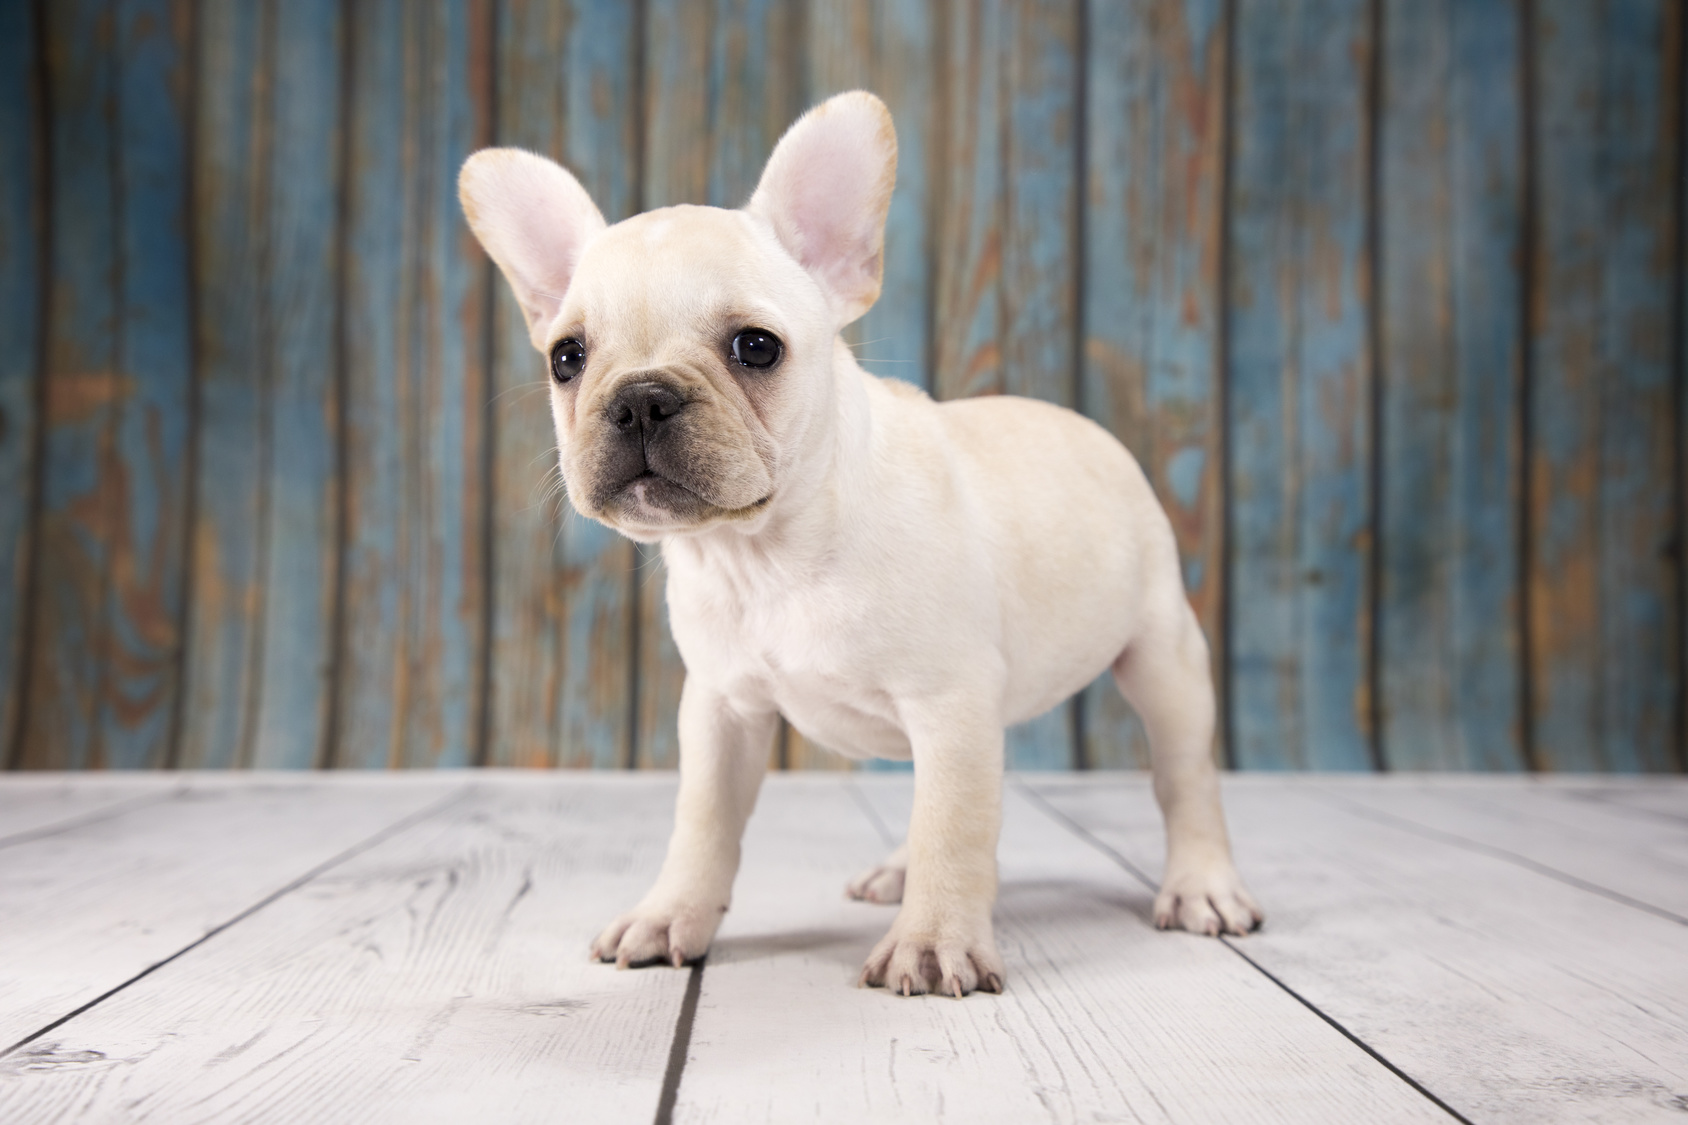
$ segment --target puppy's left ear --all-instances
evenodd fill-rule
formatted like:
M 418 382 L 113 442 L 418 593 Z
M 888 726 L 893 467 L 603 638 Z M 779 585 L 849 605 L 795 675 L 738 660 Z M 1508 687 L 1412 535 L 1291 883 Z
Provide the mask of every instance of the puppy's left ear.
M 871 93 L 857 91 L 836 95 L 807 113 L 786 131 L 770 158 L 747 210 L 770 221 L 780 242 L 817 281 L 844 325 L 865 313 L 879 295 L 882 277 L 884 225 L 895 181 L 897 146 L 892 118 L 883 102 Z

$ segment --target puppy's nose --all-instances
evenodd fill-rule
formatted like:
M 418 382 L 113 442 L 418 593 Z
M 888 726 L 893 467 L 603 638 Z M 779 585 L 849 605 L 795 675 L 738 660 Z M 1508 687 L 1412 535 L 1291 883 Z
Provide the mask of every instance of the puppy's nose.
M 675 389 L 662 383 L 645 381 L 630 384 L 620 389 L 611 402 L 608 412 L 610 420 L 620 430 L 627 433 L 653 429 L 679 412 L 685 405 L 685 401 Z

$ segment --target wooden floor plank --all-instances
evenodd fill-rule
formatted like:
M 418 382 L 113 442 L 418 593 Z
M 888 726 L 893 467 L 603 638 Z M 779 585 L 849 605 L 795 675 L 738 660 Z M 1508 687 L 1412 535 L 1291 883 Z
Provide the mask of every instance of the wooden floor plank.
M 665 968 L 629 973 L 587 961 L 589 935 L 642 892 L 660 864 L 674 794 L 673 776 L 605 777 L 530 774 L 479 776 L 466 798 L 322 876 L 52 1033 L 10 1064 L 8 1119 L 17 1123 L 80 1120 L 211 1122 L 641 1121 L 653 1115 L 688 974 Z M 338 787 L 318 792 L 320 802 L 347 792 Z
M 91 818 L 113 815 L 140 802 L 165 799 L 181 779 L 169 773 L 146 772 L 109 776 L 79 776 L 54 773 L 0 775 L 0 847 L 9 846 L 68 825 L 77 824 Z
M 1457 841 L 1551 871 L 1682 919 L 1688 926 L 1688 819 L 1678 823 L 1655 817 L 1637 817 L 1624 806 L 1585 800 L 1561 787 L 1474 785 L 1416 785 L 1406 779 L 1382 783 L 1368 778 L 1364 783 L 1319 784 L 1309 790 L 1336 802 L 1369 810 L 1396 823 L 1415 826 L 1440 838 Z M 1664 787 L 1675 792 L 1680 810 L 1688 814 L 1688 782 Z
M 425 784 L 332 786 L 310 779 L 296 781 L 248 780 L 245 786 L 189 785 L 170 800 L 0 850 L 0 1050 L 5 1048 L 176 952 L 311 869 L 440 798 L 462 783 L 441 778 Z
M 1688 928 L 1537 873 L 1344 810 L 1301 790 L 1292 779 L 1237 777 L 1227 782 L 1227 804 L 1242 872 L 1268 912 L 1267 930 L 1237 943 L 1239 949 L 1472 1121 L 1522 1122 L 1679 1120 L 1688 1081 Z M 1158 879 L 1163 855 L 1160 822 L 1144 779 L 1098 782 L 1039 781 L 1036 790 L 1114 849 Z
M 893 918 L 892 910 L 843 900 L 844 881 L 887 847 L 841 781 L 817 777 L 770 777 L 748 834 L 734 904 L 706 966 L 675 1121 L 1212 1121 L 1447 1120 L 1441 1112 L 1217 942 L 1152 930 L 1148 894 L 1099 853 L 1080 842 L 1015 791 L 1009 794 L 1002 848 L 1003 889 L 995 917 L 1010 976 L 1006 995 L 908 1000 L 852 986 L 863 958 Z M 856 781 L 884 823 L 900 830 L 911 792 L 907 777 L 859 775 Z

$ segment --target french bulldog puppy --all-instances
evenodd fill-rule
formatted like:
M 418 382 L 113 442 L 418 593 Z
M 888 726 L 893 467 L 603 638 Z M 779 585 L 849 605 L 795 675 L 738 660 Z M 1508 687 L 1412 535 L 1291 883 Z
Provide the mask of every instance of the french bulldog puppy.
M 1170 848 L 1155 923 L 1208 934 L 1249 932 L 1263 917 L 1233 867 L 1211 752 L 1215 707 L 1206 642 L 1184 592 L 1172 528 L 1137 463 L 1111 435 L 1076 412 L 1007 396 L 938 403 L 910 385 L 865 374 L 838 334 L 873 304 L 881 288 L 883 229 L 895 177 L 896 139 L 886 106 L 869 93 L 834 96 L 798 120 L 780 141 L 744 210 L 674 205 L 608 226 L 576 178 L 546 158 L 510 148 L 476 152 L 461 170 L 460 198 L 472 229 L 515 291 L 536 348 L 548 358 L 560 464 L 574 508 L 638 541 L 662 543 L 672 632 L 687 669 L 679 716 L 681 776 L 674 832 L 661 875 L 644 899 L 597 936 L 591 954 L 622 966 L 701 958 L 728 908 L 742 840 L 781 714 L 807 737 L 846 755 L 914 761 L 914 805 L 905 846 L 849 886 L 855 897 L 902 904 L 888 934 L 870 953 L 860 981 L 904 993 L 1001 991 L 1007 975 L 992 932 L 1006 726 L 1049 710 L 1108 669 L 1145 724 Z

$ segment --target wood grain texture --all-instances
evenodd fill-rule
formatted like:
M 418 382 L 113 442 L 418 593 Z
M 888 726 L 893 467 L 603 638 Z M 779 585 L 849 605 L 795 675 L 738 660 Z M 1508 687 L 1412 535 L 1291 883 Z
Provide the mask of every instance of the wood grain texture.
M 268 484 L 264 549 L 262 692 L 247 762 L 261 768 L 304 768 L 321 763 L 328 750 L 334 657 L 341 493 L 340 247 L 341 123 L 344 18 L 336 0 L 278 0 L 274 6 L 274 72 L 270 129 L 271 175 L 267 221 L 270 248 L 266 256 Z M 464 528 L 465 543 L 441 545 L 450 551 L 475 549 L 471 523 Z M 447 417 L 459 406 L 443 400 L 434 408 Z M 425 315 L 447 318 L 449 310 L 429 305 Z M 472 392 L 464 391 L 462 408 L 471 419 Z M 472 365 L 463 378 L 475 386 Z
M 39 86 L 41 61 L 36 57 L 37 11 L 31 4 L 15 3 L 0 7 L 0 163 L 12 171 L 0 182 L 0 767 L 9 762 L 16 743 L 22 700 L 21 671 L 24 665 L 34 497 L 36 444 L 42 427 L 38 414 L 42 320 L 41 265 L 45 197 L 43 115 Z
M 1269 914 L 1265 930 L 1235 943 L 1238 949 L 1472 1121 L 1667 1121 L 1679 1110 L 1688 1038 L 1688 928 L 1465 847 L 1442 843 L 1303 792 L 1289 779 L 1240 776 L 1227 781 L 1226 802 L 1241 870 Z M 1121 784 L 1042 784 L 1039 791 L 1154 878 L 1162 868 L 1162 830 L 1145 780 Z M 1392 781 L 1357 778 L 1340 782 L 1358 800 L 1370 785 L 1390 792 Z
M 1534 14 L 1536 269 L 1531 284 L 1528 614 L 1531 724 L 1535 757 L 1542 768 L 1656 771 L 1682 768 L 1676 723 L 1681 696 L 1678 638 L 1679 504 L 1674 477 L 1678 452 L 1672 297 L 1679 245 L 1676 214 L 1680 154 L 1681 6 L 1648 0 L 1607 3 L 1543 0 Z
M 1236 11 L 1229 238 L 1227 407 L 1230 463 L 1230 727 L 1234 762 L 1246 768 L 1370 769 L 1372 764 L 1370 719 L 1371 381 L 1368 324 L 1367 191 L 1370 136 L 1367 95 L 1373 54 L 1368 5 L 1360 0 L 1300 0 L 1283 4 L 1240 4 Z
M 938 5 L 900 0 L 817 0 L 806 11 L 807 106 L 817 104 L 835 93 L 868 88 L 886 102 L 898 134 L 897 183 L 887 215 L 882 286 L 877 304 L 843 333 L 862 367 L 877 376 L 902 379 L 930 390 L 930 315 L 932 298 L 930 173 L 935 76 L 932 64 L 938 20 Z M 791 770 L 849 770 L 874 764 L 855 762 L 808 741 L 800 732 L 786 726 L 775 764 Z
M 482 519 L 486 493 L 483 423 L 488 399 L 485 338 L 489 269 L 462 220 L 454 186 L 462 160 L 489 140 L 491 4 L 467 0 L 424 7 L 387 2 L 353 9 L 347 304 L 344 612 L 339 663 L 340 705 L 335 762 L 342 766 L 451 766 L 471 762 L 479 739 L 485 585 Z
M 194 518 L 190 533 L 193 580 L 186 609 L 188 642 L 184 681 L 186 716 L 176 762 L 187 768 L 226 767 L 248 762 L 254 714 L 261 698 L 264 516 L 268 501 L 267 365 L 264 361 L 263 269 L 271 163 L 268 92 L 273 82 L 273 30 L 266 6 L 257 4 L 205 4 L 198 38 L 192 217 L 196 278 L 214 280 L 199 287 L 195 308 L 196 388 Z
M 1521 451 L 1523 165 L 1522 10 L 1518 4 L 1393 3 L 1383 6 L 1379 158 L 1381 482 L 1378 613 L 1379 743 L 1389 769 L 1523 769 L 1518 516 L 1522 498 Z
M 586 960 L 584 948 L 594 930 L 639 894 L 660 863 L 672 780 L 618 785 L 611 800 L 600 779 L 574 778 L 537 784 L 531 779 L 481 784 L 469 798 L 334 868 L 197 951 L 31 1045 L 7 1094 L 14 1121 L 49 1121 L 75 1103 L 84 1116 L 163 1121 L 462 1121 L 466 1116 L 508 1121 L 644 1119 L 654 1112 L 687 975 L 664 968 L 626 974 Z M 106 1060 L 153 1059 L 132 1074 Z M 64 1066 L 30 1066 L 41 1057 Z
M 50 231 L 42 501 L 35 564 L 40 579 L 33 607 L 27 717 L 17 758 L 25 767 L 162 765 L 168 756 L 179 669 L 190 357 L 185 237 L 186 4 L 153 3 L 117 8 L 98 3 L 52 5 L 46 15 L 48 98 L 54 110 L 48 143 L 54 196 Z
M 802 109 L 802 41 L 796 7 L 767 0 L 717 0 L 712 4 L 651 0 L 645 13 L 645 147 L 641 207 L 646 210 L 685 202 L 736 208 L 748 201 L 773 145 Z M 678 761 L 676 718 L 684 669 L 667 624 L 666 583 L 658 549 L 639 547 L 635 586 L 639 600 L 638 741 L 633 760 L 640 768 L 672 768 Z
M 89 775 L 52 772 L 10 774 L 0 790 L 0 847 L 11 847 L 49 833 L 57 833 L 93 820 L 121 814 L 134 804 L 168 799 L 172 791 L 181 787 L 179 775 L 163 771 L 131 771 L 116 775 Z
M 620 766 L 628 763 L 633 633 L 632 543 L 573 512 L 560 488 L 544 358 L 532 348 L 520 310 L 499 278 L 494 303 L 493 605 L 488 764 L 505 766 Z M 556 158 L 575 172 L 611 223 L 637 208 L 636 164 L 628 156 L 637 150 L 637 29 L 630 6 L 580 3 L 569 5 L 507 0 L 498 9 L 497 143 L 523 147 Z
M 1434 839 L 1462 843 L 1472 849 L 1558 874 L 1566 881 L 1580 881 L 1682 919 L 1688 926 L 1688 824 L 1657 817 L 1638 817 L 1619 803 L 1591 801 L 1560 787 L 1499 787 L 1480 777 L 1439 779 L 1432 785 L 1350 786 L 1334 783 L 1315 790 L 1321 797 L 1341 805 L 1373 811 L 1390 822 L 1420 827 Z M 1664 789 L 1674 794 L 1678 809 L 1688 813 L 1688 786 L 1679 782 Z
M 0 994 L 5 997 L 0 1039 L 7 1047 L 175 952 L 331 857 L 434 802 L 461 783 L 442 779 L 418 785 L 324 787 L 320 781 L 182 790 L 166 802 L 133 806 L 126 813 L 7 848 L 0 870 L 0 946 Z
M 1216 0 L 1161 0 L 1144 6 L 1092 2 L 1087 9 L 1085 142 L 1086 166 L 1082 294 L 1084 332 L 1080 398 L 1084 411 L 1120 438 L 1144 468 L 1177 534 L 1189 597 L 1207 636 L 1223 698 L 1224 608 L 1223 410 L 1219 372 L 1220 263 L 1225 142 L 1226 6 Z M 1148 762 L 1148 744 L 1140 724 L 1106 673 L 1081 696 L 1084 763 L 1093 768 L 1144 767 Z
M 892 920 L 894 910 L 842 899 L 839 890 L 858 866 L 874 862 L 887 844 L 845 787 L 826 778 L 770 778 L 745 840 L 745 859 L 730 912 L 706 964 L 675 1121 L 1212 1121 L 1443 1120 L 1441 1112 L 1218 943 L 1153 930 L 1147 891 L 1011 787 L 1005 806 L 997 932 L 1010 973 L 1005 995 L 907 999 L 853 986 L 862 959 Z M 906 779 L 861 776 L 859 790 L 880 822 L 905 822 L 913 788 Z

